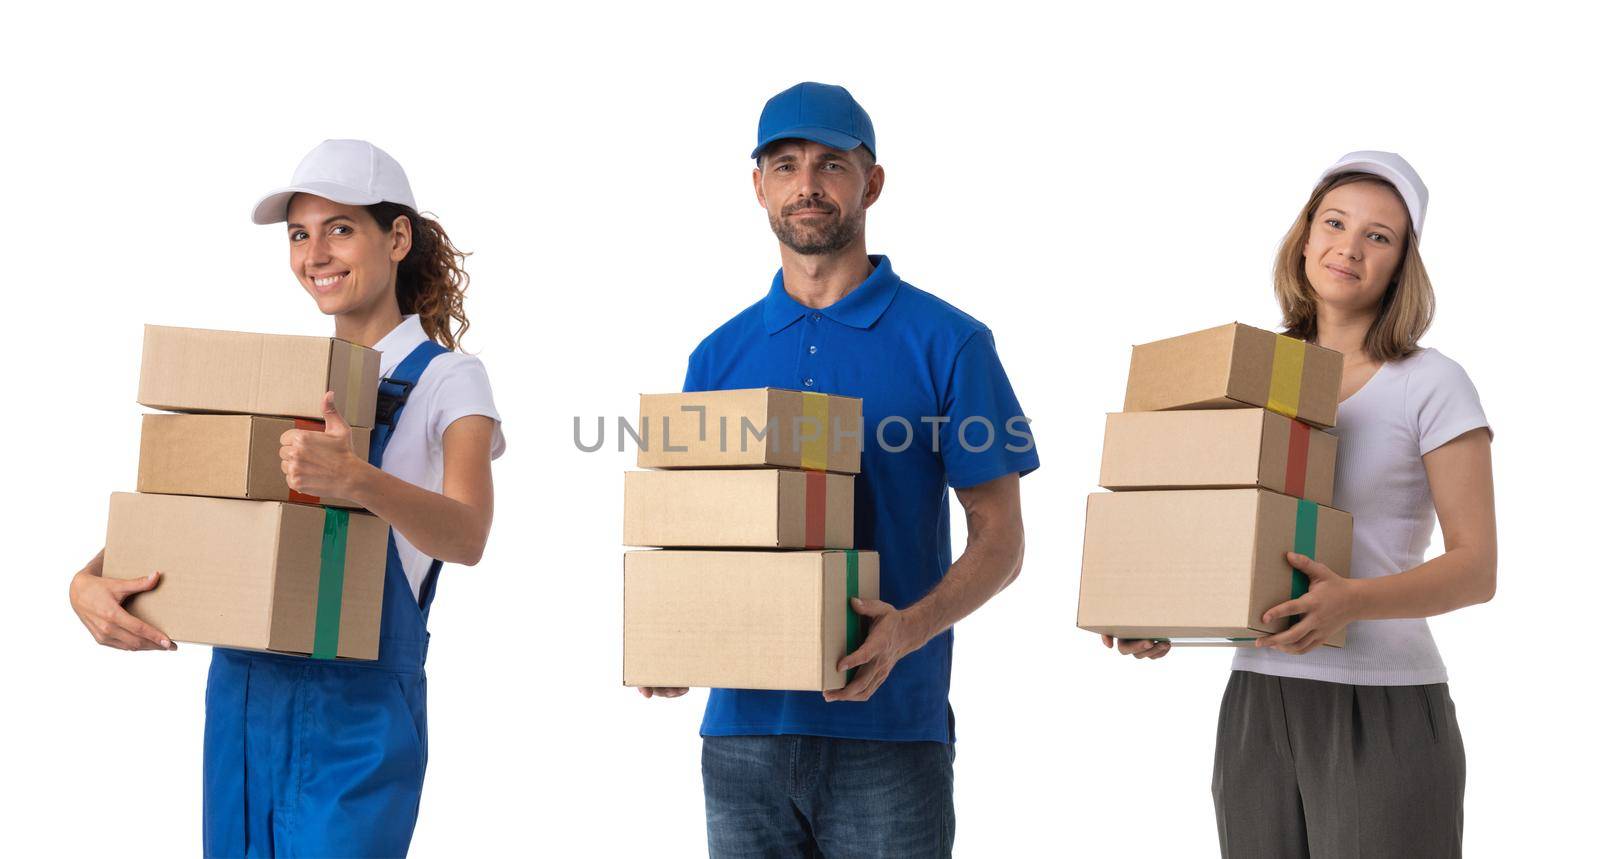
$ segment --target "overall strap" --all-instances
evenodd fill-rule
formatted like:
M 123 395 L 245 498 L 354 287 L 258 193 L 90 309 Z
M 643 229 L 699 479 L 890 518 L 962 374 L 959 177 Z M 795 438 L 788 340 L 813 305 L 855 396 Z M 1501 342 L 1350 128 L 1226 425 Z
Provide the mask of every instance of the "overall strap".
M 375 467 L 380 467 L 389 440 L 412 391 L 425 370 L 434 358 L 449 352 L 445 347 L 430 340 L 420 344 L 387 376 L 380 379 L 375 421 L 370 435 L 369 462 Z
M 424 372 L 433 359 L 451 350 L 428 339 L 415 347 L 411 353 L 396 366 L 389 376 L 380 379 L 376 416 L 370 435 L 369 462 L 375 467 L 381 467 L 385 451 L 409 397 Z M 419 603 L 425 621 L 433 598 L 437 576 L 442 568 L 442 562 L 435 559 L 428 570 L 420 590 Z M 394 538 L 391 530 L 389 552 L 395 554 Z

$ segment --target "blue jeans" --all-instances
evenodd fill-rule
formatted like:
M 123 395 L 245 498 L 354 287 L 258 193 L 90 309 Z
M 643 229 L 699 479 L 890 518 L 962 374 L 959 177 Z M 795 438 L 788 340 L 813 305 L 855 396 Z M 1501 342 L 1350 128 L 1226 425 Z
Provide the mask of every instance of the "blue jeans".
M 711 737 L 703 738 L 702 758 L 709 850 L 712 859 L 723 857 L 950 857 L 955 827 L 953 796 L 954 744 L 859 740 L 793 735 Z

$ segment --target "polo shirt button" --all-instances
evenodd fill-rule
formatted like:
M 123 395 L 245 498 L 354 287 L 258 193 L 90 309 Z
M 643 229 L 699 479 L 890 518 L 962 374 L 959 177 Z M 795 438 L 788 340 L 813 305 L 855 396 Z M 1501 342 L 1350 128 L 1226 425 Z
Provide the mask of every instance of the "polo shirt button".
M 806 378 L 803 383 L 805 387 L 813 387 L 814 382 L 812 378 Z
M 813 345 L 813 346 L 808 347 L 808 354 L 815 354 L 817 351 L 817 347 Z
M 821 317 L 820 313 L 813 313 L 811 317 L 813 321 L 820 321 Z

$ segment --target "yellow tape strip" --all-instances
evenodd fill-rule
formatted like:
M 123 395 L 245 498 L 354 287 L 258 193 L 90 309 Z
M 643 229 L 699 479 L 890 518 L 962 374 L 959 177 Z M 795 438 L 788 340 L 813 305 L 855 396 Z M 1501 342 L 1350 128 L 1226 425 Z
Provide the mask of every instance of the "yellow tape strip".
M 829 423 L 829 397 L 824 393 L 802 392 L 803 413 L 805 418 L 803 431 L 814 429 L 815 438 L 804 438 L 801 442 L 801 464 L 803 469 L 823 471 L 827 469 L 831 429 Z
M 1300 340 L 1282 335 L 1276 335 L 1267 409 L 1292 417 L 1297 417 L 1306 344 Z

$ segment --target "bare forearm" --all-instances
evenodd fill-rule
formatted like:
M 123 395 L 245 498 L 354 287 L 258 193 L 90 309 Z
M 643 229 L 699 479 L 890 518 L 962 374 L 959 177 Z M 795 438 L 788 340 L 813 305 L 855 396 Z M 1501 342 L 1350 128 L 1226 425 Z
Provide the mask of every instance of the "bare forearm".
M 1446 613 L 1463 607 L 1488 601 L 1495 592 L 1495 560 L 1491 553 L 1475 547 L 1463 546 L 1445 552 L 1438 557 L 1408 571 L 1377 578 L 1355 580 L 1360 587 L 1362 607 L 1358 619 L 1422 618 Z
M 487 513 L 442 494 L 431 492 L 373 467 L 367 465 L 355 481 L 349 497 L 387 522 L 425 555 L 446 562 L 473 566 L 480 559 L 487 540 L 490 519 Z
M 1497 547 L 1489 434 L 1486 428 L 1474 429 L 1424 455 L 1423 459 L 1446 550 L 1442 555 L 1410 570 L 1379 578 L 1359 580 L 1357 619 L 1418 618 L 1437 615 L 1492 599 L 1496 587 Z
M 930 593 L 906 610 L 920 639 L 920 644 L 924 644 L 976 610 L 1011 583 L 1020 571 L 1023 555 L 1023 537 L 1019 527 L 1014 533 L 983 535 L 970 540 L 965 551 L 952 565 L 946 575 Z

